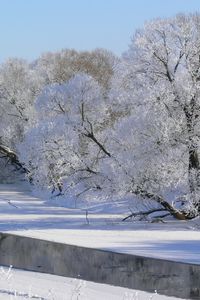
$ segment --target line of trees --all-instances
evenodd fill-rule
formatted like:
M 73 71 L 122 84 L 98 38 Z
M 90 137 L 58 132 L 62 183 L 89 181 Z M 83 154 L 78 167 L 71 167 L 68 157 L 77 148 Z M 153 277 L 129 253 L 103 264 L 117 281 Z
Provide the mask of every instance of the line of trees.
M 193 218 L 200 215 L 200 163 L 199 159 L 200 119 L 200 14 L 178 15 L 174 18 L 154 20 L 145 24 L 143 28 L 135 33 L 128 50 L 120 59 L 107 50 L 99 49 L 89 52 L 78 52 L 74 50 L 66 50 L 56 53 L 47 53 L 31 64 L 21 60 L 12 59 L 0 66 L 0 148 L 1 160 L 7 169 L 9 165 L 22 169 L 35 185 L 49 190 L 57 196 L 72 194 L 76 197 L 104 197 L 132 195 L 142 201 L 148 199 L 152 205 L 146 211 L 134 211 L 125 219 L 138 214 L 149 214 L 158 211 L 165 215 L 170 214 L 181 220 Z

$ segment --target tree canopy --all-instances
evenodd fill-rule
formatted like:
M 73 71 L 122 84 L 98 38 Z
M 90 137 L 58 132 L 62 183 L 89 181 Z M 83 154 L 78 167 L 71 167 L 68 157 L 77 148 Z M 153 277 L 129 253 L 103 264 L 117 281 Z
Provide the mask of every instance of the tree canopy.
M 154 20 L 146 23 L 143 28 L 135 32 L 128 50 L 119 58 L 107 50 L 99 49 L 89 52 L 79 52 L 67 49 L 57 53 L 46 53 L 31 64 L 21 60 L 12 59 L 3 64 L 0 69 L 0 105 L 1 121 L 0 134 L 1 138 L 0 149 L 3 158 L 24 171 L 34 185 L 48 190 L 58 196 L 68 197 L 71 193 L 76 197 L 85 197 L 103 199 L 110 197 L 123 197 L 128 194 L 143 201 L 148 200 L 151 204 L 147 214 L 156 211 L 170 214 L 179 219 L 190 219 L 200 214 L 200 89 L 200 13 L 186 15 L 180 14 L 172 18 Z M 12 161 L 9 151 L 15 153 Z M 135 210 L 132 215 L 138 214 Z

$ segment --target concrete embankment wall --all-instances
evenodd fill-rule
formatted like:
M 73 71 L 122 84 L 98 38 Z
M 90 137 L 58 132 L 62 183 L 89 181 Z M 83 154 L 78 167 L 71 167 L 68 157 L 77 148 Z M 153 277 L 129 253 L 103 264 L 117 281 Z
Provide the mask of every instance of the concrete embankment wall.
M 25 237 L 4 233 L 0 233 L 0 265 L 13 265 L 13 267 L 70 277 L 73 277 L 96 282 L 109 284 L 152 292 L 156 290 L 161 294 L 191 299 L 200 299 L 200 265 L 196 265 L 180 263 L 163 260 L 110 252 L 65 244 Z

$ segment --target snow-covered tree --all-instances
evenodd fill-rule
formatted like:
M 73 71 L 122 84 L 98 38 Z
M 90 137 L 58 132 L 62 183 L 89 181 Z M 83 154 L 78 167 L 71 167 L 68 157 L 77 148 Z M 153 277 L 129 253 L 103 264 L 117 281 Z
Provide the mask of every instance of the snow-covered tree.
M 114 134 L 120 148 L 117 155 L 120 162 L 124 169 L 120 180 L 126 189 L 145 198 L 150 198 L 155 200 L 174 215 L 180 218 L 190 218 L 200 213 L 200 167 L 199 163 L 200 95 L 200 14 L 192 14 L 187 16 L 178 14 L 175 18 L 167 19 L 160 19 L 147 23 L 142 30 L 137 31 L 134 36 L 128 52 L 124 54 L 125 63 L 119 70 L 115 80 L 115 87 L 113 93 L 113 97 L 116 107 L 120 107 L 126 117 L 117 125 Z M 166 195 L 169 191 L 179 195 L 181 200 L 178 205 L 173 198 L 174 206 L 168 205 L 170 197 Z M 185 205 L 180 208 L 180 203 Z
M 1 172 L 5 178 L 6 168 L 9 169 L 11 164 L 23 169 L 23 167 L 19 161 L 16 152 L 16 144 L 23 140 L 24 131 L 34 122 L 34 113 L 33 106 L 35 97 L 39 91 L 40 84 L 37 77 L 35 76 L 35 72 L 31 69 L 30 65 L 25 61 L 17 59 L 10 59 L 0 66 L 0 148 Z
M 73 49 L 65 49 L 61 51 L 54 53 L 44 53 L 36 62 L 36 68 L 38 72 L 43 79 L 44 85 L 57 83 L 62 84 L 71 79 L 75 74 L 79 73 L 83 73 L 87 74 L 92 77 L 106 90 L 109 88 L 114 69 L 119 59 L 111 52 L 104 49 L 96 49 L 90 52 L 88 51 L 83 51 L 79 52 Z
M 67 49 L 57 53 L 47 53 L 43 55 L 37 60 L 30 64 L 23 60 L 17 59 L 10 59 L 0 66 L 0 139 L 0 154 L 1 164 L 8 168 L 7 162 L 15 166 L 20 164 L 16 150 L 16 144 L 22 142 L 24 136 L 24 132 L 34 125 L 35 117 L 34 102 L 43 87 L 47 85 L 56 84 L 61 85 L 75 76 L 78 72 L 83 72 L 91 75 L 100 85 L 105 97 L 105 92 L 109 87 L 114 68 L 117 58 L 110 52 L 100 48 L 90 52 L 79 52 Z M 2 173 L 7 174 L 3 169 Z M 11 157 L 11 153 L 16 155 Z
M 107 116 L 107 109 L 105 99 L 102 95 L 102 88 L 90 76 L 83 74 L 78 74 L 65 84 L 54 84 L 46 87 L 41 93 L 36 102 L 36 107 L 38 122 L 36 126 L 28 131 L 24 140 L 20 147 L 20 158 L 26 165 L 34 182 L 42 187 L 47 187 L 53 191 L 56 190 L 63 191 L 63 186 L 66 189 L 80 185 L 83 190 L 96 189 L 100 189 L 99 182 L 96 178 L 104 177 L 98 172 L 98 161 L 110 155 L 105 146 L 107 137 L 104 134 L 104 129 Z

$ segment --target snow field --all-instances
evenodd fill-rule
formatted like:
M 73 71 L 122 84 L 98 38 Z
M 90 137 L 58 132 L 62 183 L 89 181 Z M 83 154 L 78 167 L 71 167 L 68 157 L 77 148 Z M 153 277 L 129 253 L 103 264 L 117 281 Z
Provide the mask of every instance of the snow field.
M 18 300 L 25 299 L 48 300 L 124 300 L 175 300 L 179 298 L 158 295 L 155 291 L 155 294 L 118 287 L 110 286 L 112 285 L 99 284 L 82 280 L 52 275 L 9 268 L 4 267 L 0 267 L 0 299 L 5 300 Z

